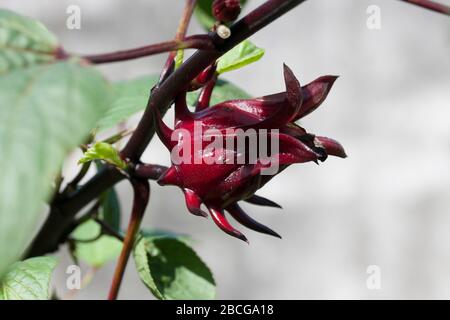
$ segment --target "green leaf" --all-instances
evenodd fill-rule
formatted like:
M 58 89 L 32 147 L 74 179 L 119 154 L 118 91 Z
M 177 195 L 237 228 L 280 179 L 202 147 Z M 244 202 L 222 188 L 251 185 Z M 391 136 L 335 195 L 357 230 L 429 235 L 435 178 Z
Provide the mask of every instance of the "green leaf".
M 252 97 L 247 93 L 241 89 L 229 82 L 224 80 L 218 80 L 218 81 L 213 91 L 211 98 L 210 104 L 211 106 L 225 101 L 237 99 L 248 99 Z M 195 92 L 190 92 L 187 96 L 187 104 L 193 106 L 196 102 L 199 94 L 199 90 Z
M 101 226 L 96 222 L 92 220 L 88 220 L 76 228 L 72 234 L 73 239 L 81 241 L 76 241 L 74 254 L 77 258 L 93 267 L 98 268 L 110 261 L 117 259 L 122 248 L 122 242 L 112 236 L 104 235 L 97 239 L 91 242 L 85 242 L 96 238 L 101 233 Z
M 158 229 L 146 229 L 140 231 L 140 236 L 153 239 L 156 238 L 172 238 L 180 241 L 184 243 L 189 246 L 193 243 L 192 237 L 186 234 L 182 234 L 166 230 Z
M 120 205 L 116 190 L 113 188 L 101 195 L 101 201 L 99 211 L 99 217 L 106 223 L 115 231 L 120 231 L 120 227 L 121 215 Z
M 0 184 L 0 278 L 9 265 L 15 261 L 24 250 L 34 231 L 39 213 L 44 211 L 44 202 L 50 197 L 52 183 L 60 168 L 67 153 L 83 141 L 105 111 L 110 93 L 110 88 L 102 76 L 92 68 L 84 67 L 74 62 L 61 62 L 47 65 L 38 65 L 16 71 L 0 77 L 0 166 L 2 173 Z
M 122 169 L 126 169 L 127 165 L 126 162 L 121 159 L 119 152 L 115 147 L 110 144 L 103 142 L 96 142 L 84 153 L 82 158 L 77 163 L 82 164 L 95 160 L 103 160 Z
M 218 60 L 217 71 L 220 74 L 238 69 L 257 61 L 263 57 L 265 50 L 256 46 L 249 40 L 245 40 L 226 53 Z
M 103 118 L 99 121 L 98 125 L 99 131 L 107 129 L 112 127 L 127 119 L 134 114 L 145 109 L 150 93 L 151 88 L 156 85 L 159 79 L 159 75 L 150 75 L 131 80 L 118 82 L 114 85 L 115 91 L 115 96 L 111 105 Z
M 54 35 L 47 30 L 42 24 L 34 20 L 19 15 L 11 11 L 0 9 L 0 75 L 22 68 L 36 64 L 51 62 L 55 60 L 58 48 L 57 40 Z
M 213 0 L 198 0 L 195 12 L 196 17 L 199 22 L 204 28 L 205 30 L 210 31 L 213 26 L 216 21 L 216 20 L 212 13 L 212 6 Z M 241 0 L 241 7 L 244 7 L 248 1 L 249 0 Z
M 56 257 L 37 257 L 35 258 L 31 258 L 24 261 L 17 262 L 12 265 L 0 283 L 0 300 L 46 300 L 50 299 L 50 294 L 49 290 L 51 275 L 57 263 Z
M 186 243 L 176 238 L 172 237 L 159 236 L 151 237 L 146 236 L 138 240 L 134 249 L 134 257 L 137 269 L 141 279 L 144 283 L 157 298 L 165 300 L 194 299 L 214 299 L 216 292 L 215 283 L 212 273 L 206 265 Z

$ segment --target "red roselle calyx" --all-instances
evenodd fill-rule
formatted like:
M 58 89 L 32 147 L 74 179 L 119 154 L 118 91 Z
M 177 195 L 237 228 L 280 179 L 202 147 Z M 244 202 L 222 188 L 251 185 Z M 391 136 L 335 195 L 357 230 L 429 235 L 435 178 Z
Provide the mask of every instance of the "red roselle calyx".
M 284 72 L 286 91 L 254 99 L 231 100 L 194 112 L 189 111 L 186 104 L 186 93 L 179 94 L 175 102 L 175 126 L 173 131 L 165 125 L 156 111 L 155 118 L 158 136 L 171 152 L 173 165 L 157 180 L 162 185 L 175 185 L 183 189 L 188 210 L 194 215 L 208 216 L 201 208 L 201 204 L 205 205 L 215 223 L 224 231 L 233 236 L 246 241 L 245 236 L 231 225 L 225 215 L 225 211 L 243 225 L 256 231 L 280 237 L 277 233 L 255 221 L 244 212 L 238 204 L 241 200 L 260 205 L 279 206 L 269 200 L 253 194 L 290 164 L 323 161 L 329 156 L 347 157 L 343 148 L 336 140 L 311 134 L 294 122 L 315 110 L 325 99 L 337 76 L 323 76 L 302 87 L 290 69 L 285 65 Z
M 218 21 L 223 22 L 230 22 L 236 20 L 239 15 L 241 11 L 240 0 L 214 0 L 212 7 L 212 12 L 214 16 Z

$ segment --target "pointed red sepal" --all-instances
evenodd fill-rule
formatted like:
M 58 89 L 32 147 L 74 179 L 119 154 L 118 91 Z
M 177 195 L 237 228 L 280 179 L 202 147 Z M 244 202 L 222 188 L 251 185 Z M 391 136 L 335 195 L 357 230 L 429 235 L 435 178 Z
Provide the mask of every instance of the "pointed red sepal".
M 203 110 L 209 107 L 212 94 L 213 91 L 217 81 L 217 77 L 216 76 L 210 80 L 202 89 L 199 95 L 195 110 L 195 112 L 198 112 Z
M 295 121 L 309 114 L 318 108 L 326 98 L 338 76 L 332 76 L 323 76 L 317 79 L 303 87 L 302 86 L 303 98 L 303 103 L 298 113 L 295 117 L 294 121 Z
M 333 139 L 325 137 L 317 136 L 315 138 L 315 144 L 318 145 L 323 148 L 328 155 L 336 156 L 338 157 L 345 158 L 348 156 L 347 155 L 343 147 L 340 143 Z
M 175 142 L 171 139 L 173 131 L 173 130 L 168 127 L 163 121 L 159 111 L 157 108 L 152 108 L 154 121 L 155 130 L 159 138 L 163 143 L 166 147 L 167 149 L 171 150 L 175 146 Z
M 259 160 L 254 164 L 250 164 L 242 165 L 234 169 L 231 173 L 224 177 L 220 183 L 215 185 L 215 189 L 218 194 L 225 195 L 228 199 L 232 199 L 236 201 L 243 199 L 243 189 L 249 196 L 262 186 L 261 174 L 263 170 L 271 168 L 278 169 L 278 172 L 282 171 L 284 166 L 296 163 L 302 163 L 312 161 L 316 161 L 322 158 L 323 154 L 299 140 L 285 134 L 276 134 L 276 138 L 279 142 L 279 152 L 275 154 L 271 154 L 269 159 Z M 267 175 L 271 178 L 274 175 Z M 239 195 L 240 198 L 235 197 Z
M 193 191 L 189 189 L 183 189 L 185 197 L 186 203 L 186 205 L 190 213 L 194 214 L 192 215 L 207 217 L 208 215 L 207 213 L 202 210 L 201 209 L 201 204 L 202 202 L 198 195 Z
M 286 97 L 288 102 L 292 109 L 300 109 L 303 101 L 303 94 L 301 86 L 298 80 L 295 76 L 291 69 L 285 64 L 283 64 L 284 70 L 284 77 L 286 88 Z
M 231 225 L 226 218 L 224 214 L 223 210 L 219 210 L 214 208 L 209 207 L 209 211 L 213 220 L 220 229 L 226 233 L 232 236 L 244 241 L 248 243 L 248 241 L 246 237 L 240 232 L 233 227 Z
M 217 74 L 216 71 L 217 67 L 215 63 L 214 63 L 202 71 L 195 79 L 191 81 L 190 87 L 188 91 L 194 91 L 204 86 L 214 78 L 217 78 Z
M 192 119 L 192 114 L 188 108 L 187 106 L 186 99 L 186 92 L 182 92 L 176 97 L 175 102 L 175 127 L 180 121 L 184 121 Z
M 250 197 L 246 199 L 244 199 L 244 201 L 255 205 L 261 206 L 265 206 L 269 207 L 278 208 L 282 209 L 281 205 L 280 205 L 273 201 L 264 197 L 263 197 L 255 194 Z
M 286 165 L 296 163 L 302 163 L 311 161 L 315 161 L 321 158 L 323 155 L 309 146 L 305 143 L 291 136 L 284 134 L 278 134 L 279 140 L 279 152 L 278 156 L 280 165 Z
M 234 204 L 230 206 L 226 208 L 226 209 L 235 220 L 246 227 L 257 232 L 258 232 L 270 235 L 281 239 L 281 236 L 277 233 L 271 229 L 264 225 L 258 222 L 246 214 L 239 205 L 235 204 Z
M 262 117 L 260 122 L 249 126 L 253 128 L 278 128 L 291 122 L 298 113 L 300 111 L 303 99 L 302 89 L 298 80 L 290 68 L 284 64 L 284 77 L 286 89 L 285 92 L 252 100 L 248 100 L 249 107 L 252 105 L 253 101 L 257 104 L 247 110 L 252 110 L 252 113 L 256 111 Z M 256 110 L 258 108 L 261 110 Z
M 211 107 L 196 115 L 196 120 L 200 120 L 209 125 L 219 128 L 233 127 L 258 129 L 259 128 L 278 128 L 283 126 L 293 120 L 300 110 L 302 103 L 302 90 L 298 81 L 290 69 L 284 65 L 284 72 L 286 91 L 284 92 L 252 99 L 242 99 L 226 101 Z
M 304 137 L 302 136 L 307 135 L 307 131 L 306 130 L 295 123 L 289 123 L 289 124 L 285 126 L 280 128 L 280 133 L 286 134 L 290 136 L 292 136 L 298 139 L 299 138 Z
M 177 172 L 177 167 L 173 166 L 172 166 L 163 173 L 157 181 L 158 184 L 162 186 L 169 185 L 174 185 L 182 187 L 178 171 Z
M 213 64 L 209 66 L 200 73 L 196 78 L 196 79 L 199 83 L 203 85 L 207 83 L 209 81 L 216 75 L 216 71 L 217 67 L 216 63 Z

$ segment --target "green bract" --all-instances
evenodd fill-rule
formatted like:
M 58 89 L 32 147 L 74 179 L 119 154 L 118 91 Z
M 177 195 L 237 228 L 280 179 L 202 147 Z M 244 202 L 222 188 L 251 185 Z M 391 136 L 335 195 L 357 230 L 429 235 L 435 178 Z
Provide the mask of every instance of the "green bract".
M 121 169 L 126 169 L 127 165 L 121 158 L 117 149 L 114 148 L 111 144 L 103 142 L 96 142 L 84 153 L 82 158 L 77 163 L 82 164 L 95 160 L 103 160 L 110 164 L 114 165 Z

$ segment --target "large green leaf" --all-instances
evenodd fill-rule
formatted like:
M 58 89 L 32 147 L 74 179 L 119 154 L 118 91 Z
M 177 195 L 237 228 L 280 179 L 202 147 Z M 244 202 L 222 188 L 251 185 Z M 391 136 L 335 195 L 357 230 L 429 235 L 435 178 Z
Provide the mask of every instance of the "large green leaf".
M 216 20 L 212 14 L 212 4 L 214 0 L 198 0 L 195 12 L 196 17 L 199 22 L 205 29 L 209 31 L 213 26 L 216 21 Z M 242 8 L 248 1 L 249 0 L 240 0 Z
M 46 65 L 38 65 L 12 72 L 0 77 L 0 166 L 2 173 L 0 184 L 0 277 L 11 263 L 19 257 L 32 235 L 38 214 L 44 209 L 43 205 L 50 195 L 52 181 L 57 174 L 67 153 L 82 142 L 106 110 L 110 92 L 110 87 L 101 75 L 93 69 L 69 61 Z
M 50 62 L 55 60 L 58 47 L 56 39 L 41 23 L 19 15 L 11 11 L 0 9 L 0 75 L 21 68 L 40 63 Z
M 212 274 L 210 270 L 191 248 L 183 241 L 175 237 L 157 236 L 151 237 L 147 236 L 141 238 L 137 243 L 134 249 L 134 257 L 137 269 L 142 281 L 158 299 L 170 300 L 189 299 L 214 299 L 216 293 L 215 282 Z
M 54 257 L 36 257 L 23 261 L 17 262 L 11 266 L 6 274 L 0 282 L 0 300 L 48 300 L 50 297 L 49 286 L 52 273 L 56 265 L 57 261 Z
M 76 241 L 74 254 L 79 260 L 83 261 L 93 267 L 99 268 L 106 263 L 115 259 L 119 256 L 122 246 L 122 242 L 112 236 L 104 235 L 97 239 L 96 239 L 101 230 L 100 224 L 90 219 L 76 228 L 72 234 L 73 239 L 81 241 Z M 90 240 L 95 240 L 91 242 Z
M 150 75 L 126 81 L 117 82 L 114 86 L 115 92 L 115 96 L 113 101 L 104 117 L 98 123 L 99 130 L 107 129 L 112 127 L 127 119 L 134 114 L 145 109 L 150 93 L 151 88 L 156 84 L 159 79 L 159 75 Z
M 211 98 L 210 104 L 211 106 L 225 101 L 237 99 L 247 99 L 252 97 L 240 88 L 229 82 L 224 80 L 218 80 L 218 81 L 213 91 Z M 195 92 L 190 92 L 187 97 L 187 101 L 188 105 L 194 105 L 196 102 L 199 94 L 199 90 Z
M 217 66 L 217 72 L 220 74 L 238 69 L 257 61 L 263 57 L 265 50 L 256 46 L 249 40 L 245 40 L 236 46 L 219 58 Z

